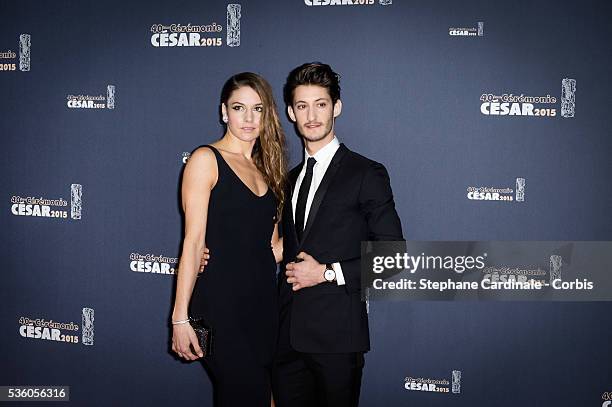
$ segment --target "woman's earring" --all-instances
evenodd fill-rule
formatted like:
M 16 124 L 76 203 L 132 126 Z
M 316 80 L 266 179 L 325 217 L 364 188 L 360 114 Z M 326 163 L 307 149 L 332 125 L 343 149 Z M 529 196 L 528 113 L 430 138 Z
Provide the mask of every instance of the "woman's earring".
M 227 116 L 223 116 L 222 120 L 223 120 L 224 123 L 227 123 L 228 122 L 228 118 Z

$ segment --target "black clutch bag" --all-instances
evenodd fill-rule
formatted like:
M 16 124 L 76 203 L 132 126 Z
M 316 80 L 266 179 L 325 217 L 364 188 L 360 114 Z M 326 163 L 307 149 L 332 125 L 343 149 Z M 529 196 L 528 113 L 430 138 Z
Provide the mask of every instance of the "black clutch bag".
M 198 339 L 199 345 L 202 350 L 204 357 L 212 355 L 212 351 L 213 333 L 212 328 L 206 324 L 203 318 L 195 318 L 189 317 L 189 322 L 193 329 Z

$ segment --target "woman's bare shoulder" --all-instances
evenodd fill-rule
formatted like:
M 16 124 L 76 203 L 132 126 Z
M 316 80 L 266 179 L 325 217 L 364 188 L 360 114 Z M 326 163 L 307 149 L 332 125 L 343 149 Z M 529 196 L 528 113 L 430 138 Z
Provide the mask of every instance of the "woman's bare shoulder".
M 214 153 L 211 148 L 205 146 L 201 146 L 194 150 L 189 157 L 188 162 L 194 161 L 197 165 L 204 165 L 208 164 L 208 165 L 216 163 L 216 158 Z
M 191 178 L 192 177 L 198 180 L 205 180 L 214 185 L 216 183 L 217 175 L 217 161 L 214 152 L 209 148 L 202 146 L 193 151 L 188 160 L 185 170 L 185 175 Z

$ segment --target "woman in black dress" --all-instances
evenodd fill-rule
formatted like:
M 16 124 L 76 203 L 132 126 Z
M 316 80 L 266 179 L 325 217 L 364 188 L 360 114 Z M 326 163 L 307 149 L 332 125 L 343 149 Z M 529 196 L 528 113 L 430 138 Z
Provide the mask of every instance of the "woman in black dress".
M 221 108 L 226 129 L 224 137 L 209 146 L 199 147 L 188 159 L 182 184 L 182 202 L 186 220 L 184 241 L 177 280 L 176 297 L 172 316 L 173 328 L 172 349 L 185 360 L 197 360 L 202 354 L 193 330 L 187 321 L 188 316 L 204 318 L 214 331 L 213 354 L 202 359 L 213 382 L 216 406 L 271 406 L 270 375 L 278 328 L 276 265 L 282 258 L 282 243 L 278 237 L 277 223 L 286 198 L 283 190 L 286 174 L 286 160 L 284 138 L 270 85 L 256 73 L 242 73 L 233 76 L 224 85 L 221 96 Z M 208 248 L 212 256 L 203 273 L 197 275 L 204 246 Z

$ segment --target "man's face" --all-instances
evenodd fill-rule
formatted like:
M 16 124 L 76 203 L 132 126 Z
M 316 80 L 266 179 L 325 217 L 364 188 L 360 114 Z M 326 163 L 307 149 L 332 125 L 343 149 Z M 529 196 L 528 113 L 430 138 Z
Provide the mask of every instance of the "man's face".
M 334 118 L 340 114 L 341 110 L 341 103 L 339 99 L 334 105 L 327 89 L 317 85 L 300 85 L 294 90 L 293 105 L 288 107 L 288 113 L 292 121 L 296 123 L 299 132 L 307 141 L 314 142 L 333 137 Z

